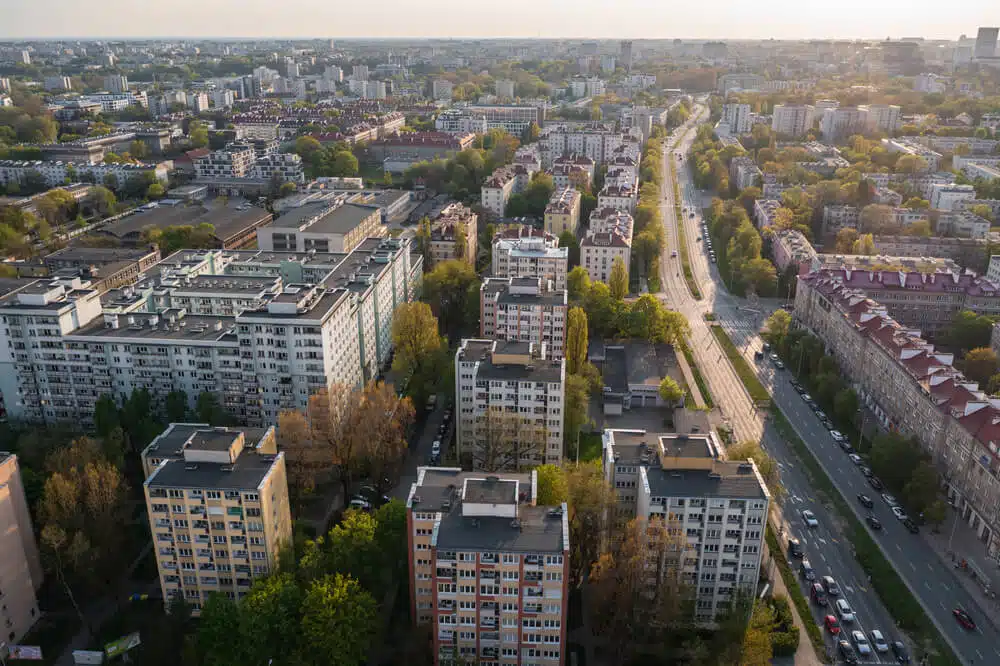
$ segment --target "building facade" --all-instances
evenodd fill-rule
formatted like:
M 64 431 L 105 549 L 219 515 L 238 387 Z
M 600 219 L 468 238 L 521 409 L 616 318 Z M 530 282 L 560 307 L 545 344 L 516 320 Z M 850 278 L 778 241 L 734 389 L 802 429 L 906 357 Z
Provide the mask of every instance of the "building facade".
M 492 244 L 491 275 L 498 278 L 538 278 L 552 283 L 553 287 L 558 290 L 565 289 L 568 270 L 568 247 L 559 247 L 558 236 L 522 224 L 497 232 Z
M 0 584 L 2 584 L 3 602 L 0 614 L 5 626 L 3 631 L 5 642 L 16 645 L 40 617 L 36 595 L 43 582 L 44 574 L 31 520 L 17 456 L 9 453 L 0 452 L 0 543 Z
M 581 195 L 576 189 L 565 188 L 554 191 L 544 212 L 544 227 L 545 231 L 557 236 L 567 231 L 576 235 L 579 224 Z
M 558 359 L 563 358 L 568 307 L 566 289 L 555 289 L 552 284 L 540 278 L 532 277 L 505 278 L 486 278 L 480 288 L 480 333 L 482 337 L 500 340 L 530 342 L 540 348 L 545 347 L 547 357 Z

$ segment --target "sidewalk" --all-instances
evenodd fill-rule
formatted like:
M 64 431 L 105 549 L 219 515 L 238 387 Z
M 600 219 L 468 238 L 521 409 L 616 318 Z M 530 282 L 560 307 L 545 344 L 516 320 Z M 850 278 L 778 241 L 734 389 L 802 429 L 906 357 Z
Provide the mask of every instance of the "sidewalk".
M 693 400 L 699 409 L 706 406 L 699 387 L 695 381 L 693 373 L 683 352 L 675 355 Z
M 797 606 L 791 601 L 791 596 L 775 563 L 771 562 L 771 573 L 770 578 L 773 588 L 773 596 L 783 595 L 788 599 L 794 622 L 799 631 L 799 642 L 796 652 L 792 657 L 778 658 L 773 658 L 771 663 L 777 666 L 822 666 L 823 662 L 816 655 L 805 626 L 804 621 L 813 622 L 813 617 L 804 618 L 800 617 Z M 784 534 L 789 531 L 780 514 L 776 513 L 771 516 L 768 522 L 774 524 L 778 529 L 780 546 Z M 779 549 L 777 553 L 768 552 L 773 561 L 773 559 L 786 557 L 785 552 Z

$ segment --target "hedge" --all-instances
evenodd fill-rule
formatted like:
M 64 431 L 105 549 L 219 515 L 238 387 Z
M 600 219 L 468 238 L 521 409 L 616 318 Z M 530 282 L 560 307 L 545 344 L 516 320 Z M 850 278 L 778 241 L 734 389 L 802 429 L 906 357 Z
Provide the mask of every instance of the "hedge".
M 769 524 L 766 530 L 766 539 L 772 559 L 777 565 L 783 581 L 804 625 L 817 657 L 821 660 L 825 659 L 826 650 L 823 635 L 818 626 L 813 619 L 811 609 L 800 587 L 796 576 L 786 559 L 779 545 L 777 537 Z M 773 639 L 772 648 L 776 647 Z M 776 650 L 774 656 L 779 656 Z M 798 641 L 796 636 L 796 649 Z
M 693 354 L 689 346 L 685 344 L 682 348 L 683 353 L 691 370 L 695 382 L 701 394 L 706 407 L 710 408 L 714 408 L 714 402 L 706 382 L 696 362 Z

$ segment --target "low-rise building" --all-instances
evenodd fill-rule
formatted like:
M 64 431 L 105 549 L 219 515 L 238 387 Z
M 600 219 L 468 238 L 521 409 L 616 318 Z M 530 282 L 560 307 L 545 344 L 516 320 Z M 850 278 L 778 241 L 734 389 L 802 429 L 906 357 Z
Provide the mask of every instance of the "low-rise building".
M 471 147 L 475 138 L 473 133 L 417 132 L 410 132 L 385 137 L 369 143 L 371 158 L 376 162 L 383 162 L 387 159 L 407 158 L 416 161 L 428 161 L 449 156 Z
M 556 290 L 566 289 L 569 247 L 559 247 L 559 238 L 553 234 L 526 225 L 516 225 L 497 232 L 492 242 L 492 255 L 491 276 L 499 278 L 538 278 L 551 283 Z
M 846 205 L 825 205 L 823 211 L 823 235 L 834 235 L 842 229 L 849 228 L 858 229 L 860 226 L 860 211 L 856 206 Z
M 959 201 L 964 201 L 976 198 L 975 188 L 970 185 L 933 185 L 931 189 L 931 195 L 929 199 L 932 208 L 945 211 L 951 211 L 955 210 Z
M 804 273 L 809 271 L 816 257 L 816 251 L 806 237 L 800 231 L 789 229 L 779 229 L 774 232 L 772 239 L 772 250 L 775 266 L 779 272 L 784 272 L 790 267 L 794 268 L 796 273 Z
M 991 221 L 974 214 L 967 210 L 942 214 L 938 219 L 936 229 L 939 234 L 946 234 L 950 236 L 977 239 L 986 239 L 989 234 L 992 225 Z
M 729 169 L 731 183 L 740 191 L 748 187 L 760 185 L 763 174 L 751 157 L 743 156 L 739 156 L 732 159 Z
M 257 230 L 258 246 L 264 251 L 321 252 L 349 252 L 366 237 L 386 235 L 378 209 L 366 206 L 350 203 L 330 207 L 322 203 L 308 203 L 290 210 L 276 220 Z
M 576 235 L 579 224 L 581 195 L 576 189 L 568 188 L 554 190 L 544 213 L 544 230 L 557 236 L 567 231 Z
M 152 470 L 143 485 L 164 604 L 167 608 L 174 599 L 183 599 L 197 616 L 211 594 L 227 594 L 239 599 L 249 592 L 255 580 L 271 575 L 278 565 L 278 553 L 290 543 L 292 534 L 284 453 L 277 452 L 273 426 L 263 433 L 235 429 L 211 428 L 206 425 L 173 424 L 151 444 L 157 454 L 162 446 L 164 457 Z
M 779 199 L 760 198 L 754 202 L 754 220 L 758 229 L 762 230 L 766 228 L 774 225 L 776 212 L 782 205 Z
M 250 176 L 256 159 L 256 154 L 253 147 L 249 144 L 239 143 L 232 143 L 219 150 L 214 151 L 203 157 L 196 159 L 194 163 L 196 177 L 200 179 L 225 178 L 242 178 Z
M 939 169 L 943 155 L 917 142 L 902 137 L 894 139 L 889 138 L 881 140 L 882 147 L 891 153 L 901 153 L 906 155 L 910 155 L 922 158 L 926 164 L 923 170 L 935 172 Z
M 568 303 L 567 289 L 556 289 L 553 284 L 536 277 L 486 278 L 480 288 L 480 333 L 482 337 L 500 340 L 529 342 L 544 350 L 547 357 L 560 359 L 564 356 Z
M 533 343 L 479 339 L 467 339 L 462 341 L 455 358 L 456 414 L 456 445 L 459 459 L 471 460 L 471 468 L 491 470 L 516 469 L 544 464 L 560 464 L 563 456 L 563 437 L 565 361 L 551 359 L 544 348 Z
M 961 266 L 979 271 L 987 264 L 987 241 L 983 239 L 912 236 L 908 235 L 892 236 L 877 236 L 873 237 L 876 250 L 881 254 L 902 257 L 932 257 L 952 259 Z
M 614 184 L 606 183 L 605 187 L 598 193 L 598 208 L 613 208 L 625 212 L 630 213 L 634 212 L 638 198 L 638 190 L 632 185 Z
M 497 217 L 504 217 L 506 205 L 511 195 L 523 192 L 530 182 L 534 172 L 530 166 L 522 163 L 519 163 L 498 168 L 484 183 L 481 189 L 481 205 Z

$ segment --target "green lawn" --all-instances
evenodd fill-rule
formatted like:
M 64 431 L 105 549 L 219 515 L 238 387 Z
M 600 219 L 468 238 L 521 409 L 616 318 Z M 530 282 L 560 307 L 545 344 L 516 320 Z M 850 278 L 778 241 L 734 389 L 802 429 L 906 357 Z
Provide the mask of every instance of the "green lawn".
M 602 451 L 602 437 L 601 433 L 580 433 L 580 462 L 586 462 L 600 460 Z
M 706 381 L 703 376 L 690 349 L 686 345 L 681 349 L 691 370 L 695 383 L 700 391 L 706 407 L 710 408 L 714 408 L 714 403 Z
M 756 402 L 770 401 L 770 395 L 766 389 L 761 383 L 746 360 L 721 326 L 710 326 L 710 330 L 716 338 L 725 354 L 729 359 L 735 371 L 746 388 L 752 399 Z

